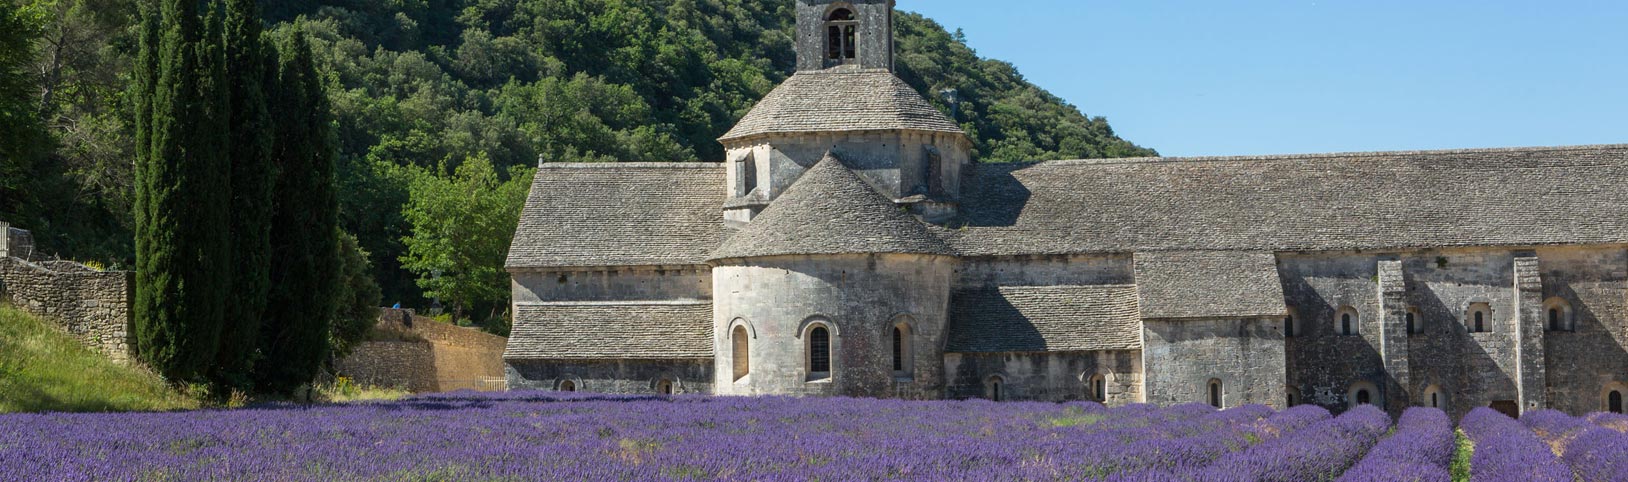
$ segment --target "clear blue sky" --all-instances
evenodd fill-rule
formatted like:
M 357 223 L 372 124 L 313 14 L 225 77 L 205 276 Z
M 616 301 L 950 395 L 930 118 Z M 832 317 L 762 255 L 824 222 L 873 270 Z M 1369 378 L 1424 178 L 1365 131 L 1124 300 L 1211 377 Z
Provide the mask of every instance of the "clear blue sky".
M 1029 80 L 1081 108 L 1087 115 L 1107 117 L 1120 136 L 1171 156 L 1279 154 L 1325 152 L 1628 143 L 1628 1 L 1393 0 L 1295 1 L 1223 0 L 898 0 L 899 9 L 923 13 L 953 31 L 959 27 L 980 56 L 1012 62 Z

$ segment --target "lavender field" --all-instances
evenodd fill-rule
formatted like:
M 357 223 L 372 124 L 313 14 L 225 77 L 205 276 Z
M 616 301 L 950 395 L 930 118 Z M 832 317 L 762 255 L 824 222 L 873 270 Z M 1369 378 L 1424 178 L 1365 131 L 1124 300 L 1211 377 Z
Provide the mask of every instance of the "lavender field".
M 1278 411 L 1258 405 L 1217 410 L 1204 405 L 1104 407 L 1093 403 L 996 403 L 984 401 L 911 402 L 849 399 L 639 397 L 522 392 L 502 394 L 453 393 L 389 402 L 316 407 L 276 406 L 228 411 L 110 414 L 0 414 L 0 480 L 828 480 L 1047 480 L 1192 481 L 1628 480 L 1628 417 L 1604 414 L 1577 418 L 1550 411 L 1531 413 L 1519 421 L 1480 408 L 1461 420 L 1462 444 L 1446 415 L 1434 409 L 1410 408 L 1395 425 L 1385 413 L 1367 406 L 1336 416 L 1309 405 Z

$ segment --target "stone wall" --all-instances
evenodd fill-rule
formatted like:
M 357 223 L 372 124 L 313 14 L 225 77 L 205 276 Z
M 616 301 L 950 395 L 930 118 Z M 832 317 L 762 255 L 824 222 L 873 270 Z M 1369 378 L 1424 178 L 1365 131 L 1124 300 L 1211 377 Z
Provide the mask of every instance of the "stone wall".
M 417 393 L 439 391 L 433 347 L 428 341 L 371 341 L 359 344 L 351 354 L 337 363 L 336 368 L 340 376 L 347 377 L 364 386 L 398 388 Z
M 434 392 L 464 389 L 483 390 L 503 390 L 505 376 L 503 354 L 507 339 L 486 333 L 475 328 L 459 327 L 417 315 L 410 310 L 382 309 L 374 331 L 402 341 L 373 341 L 360 344 L 353 353 L 338 363 L 339 374 L 368 385 L 405 388 L 415 392 Z
M 16 306 L 28 312 L 56 321 L 68 332 L 92 348 L 120 363 L 131 361 L 132 352 L 131 327 L 132 317 L 130 304 L 133 297 L 134 273 L 118 271 L 99 271 L 73 262 L 57 261 L 33 263 L 14 257 L 0 257 L 0 292 Z
M 1545 333 L 1545 357 L 1548 387 L 1548 402 L 1551 407 L 1570 413 L 1580 413 L 1605 410 L 1606 393 L 1613 389 L 1628 393 L 1628 314 L 1628 250 L 1618 247 L 1603 248 L 1549 248 L 1537 250 L 1543 281 L 1542 297 L 1546 300 L 1563 299 L 1571 309 L 1570 320 L 1562 313 L 1563 329 Z
M 945 345 L 950 286 L 955 259 L 943 256 L 901 255 L 831 255 L 758 258 L 738 264 L 723 264 L 713 270 L 714 293 L 729 293 L 714 302 L 714 335 L 717 366 L 732 369 L 716 371 L 714 382 L 721 394 L 742 395 L 775 394 L 937 399 L 943 396 L 942 350 Z M 815 326 L 827 327 L 830 339 L 830 372 L 823 374 L 810 372 L 810 334 Z M 899 322 L 908 325 L 908 374 L 892 370 L 892 332 Z M 733 375 L 734 357 L 731 333 L 740 326 L 748 333 L 749 374 L 737 379 Z
M 508 360 L 506 370 L 509 389 L 559 390 L 563 381 L 571 381 L 575 391 L 616 394 L 657 394 L 663 382 L 670 383 L 674 394 L 692 393 L 713 394 L 713 364 L 711 360 L 697 359 L 653 360 L 624 360 Z
M 1118 351 L 1029 353 L 950 353 L 945 355 L 946 397 L 956 399 L 993 397 L 988 382 L 997 376 L 1003 382 L 1002 399 L 1052 401 L 1056 402 L 1085 400 L 1098 401 L 1112 406 L 1143 402 L 1142 361 L 1140 350 Z M 1095 400 L 1089 383 L 1095 375 L 1101 375 L 1105 383 L 1106 400 Z
M 1278 320 L 1250 319 L 1195 319 L 1191 320 L 1143 320 L 1145 402 L 1166 405 L 1193 402 L 1208 402 L 1210 381 L 1221 383 L 1221 406 L 1229 407 L 1247 404 L 1262 404 L 1282 408 L 1286 403 L 1284 340 Z

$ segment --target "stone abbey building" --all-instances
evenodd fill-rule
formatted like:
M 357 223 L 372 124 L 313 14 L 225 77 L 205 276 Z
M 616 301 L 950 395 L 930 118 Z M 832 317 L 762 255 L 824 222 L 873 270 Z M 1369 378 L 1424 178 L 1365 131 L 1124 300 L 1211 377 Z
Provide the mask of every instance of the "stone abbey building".
M 722 138 L 729 157 L 724 163 L 542 164 L 507 259 L 513 277 L 514 329 L 505 354 L 508 387 L 624 393 L 696 393 L 1024 400 L 1295 405 L 1437 406 L 1457 415 L 1482 405 L 1513 412 L 1549 407 L 1571 412 L 1621 410 L 1628 377 L 1628 145 L 1218 158 L 1158 158 L 983 164 L 971 162 L 969 137 L 893 74 L 892 0 L 796 0 L 798 69 Z

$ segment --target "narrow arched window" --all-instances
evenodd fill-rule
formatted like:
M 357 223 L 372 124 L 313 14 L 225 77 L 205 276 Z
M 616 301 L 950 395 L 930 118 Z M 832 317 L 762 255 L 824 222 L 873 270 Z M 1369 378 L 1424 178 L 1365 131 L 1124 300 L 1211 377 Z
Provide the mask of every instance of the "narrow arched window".
M 1624 412 L 1623 405 L 1623 395 L 1621 391 L 1617 391 L 1613 390 L 1608 395 L 1607 408 L 1607 412 L 1620 414 Z
M 1415 323 L 1415 315 L 1412 311 L 1405 314 L 1406 329 L 1408 334 L 1413 334 L 1417 333 Z
M 1285 337 L 1295 337 L 1295 325 L 1294 323 L 1295 319 L 1293 315 L 1285 316 L 1284 325 L 1285 323 Z
M 1208 384 L 1208 394 L 1209 404 L 1217 408 L 1221 408 L 1223 403 L 1222 394 L 1222 383 L 1218 380 L 1211 380 Z
M 1371 396 L 1367 389 L 1361 389 L 1357 391 L 1356 398 L 1357 404 L 1360 405 L 1371 404 Z
M 831 371 L 830 336 L 829 332 L 824 326 L 814 326 L 809 333 L 809 362 L 810 372 L 817 374 L 827 374 Z
M 1104 375 L 1100 374 L 1094 374 L 1087 379 L 1087 399 L 1092 401 L 1101 402 L 1106 402 L 1106 380 Z
M 1301 402 L 1301 397 L 1300 392 L 1297 388 L 1290 386 L 1286 386 L 1285 389 L 1287 401 L 1286 407 L 1293 407 L 1299 405 Z
M 987 382 L 987 391 L 988 399 L 998 402 L 1003 401 L 1004 397 L 1003 391 L 1004 379 L 999 376 L 991 376 Z
M 1478 311 L 1474 313 L 1474 332 L 1484 332 L 1484 313 Z
M 1434 392 L 1429 394 L 1429 399 L 1430 407 L 1435 408 L 1440 408 L 1439 394 Z
M 662 379 L 657 384 L 657 393 L 664 395 L 672 395 L 674 391 L 673 390 L 673 385 L 670 380 Z
M 558 391 L 565 392 L 576 392 L 576 385 L 573 381 L 569 380 L 564 380 L 559 383 Z
M 827 18 L 827 59 L 847 61 L 856 58 L 857 48 L 857 23 L 853 12 L 846 8 L 839 8 L 832 11 Z
M 1549 331 L 1575 331 L 1575 317 L 1571 305 L 1564 298 L 1558 297 L 1552 297 L 1545 302 L 1545 306 L 1547 310 Z
M 904 372 L 904 353 L 903 346 L 904 344 L 902 331 L 900 327 L 894 327 L 892 331 L 892 369 L 897 372 Z
M 1342 335 L 1353 335 L 1352 316 L 1348 313 L 1342 315 Z
M 736 326 L 732 332 L 732 347 L 731 354 L 733 365 L 733 370 L 734 380 L 738 381 L 749 374 L 750 369 L 749 356 L 749 346 L 748 333 L 745 326 Z
M 1548 309 L 1549 326 L 1550 331 L 1560 331 L 1560 314 L 1558 309 L 1554 308 Z

